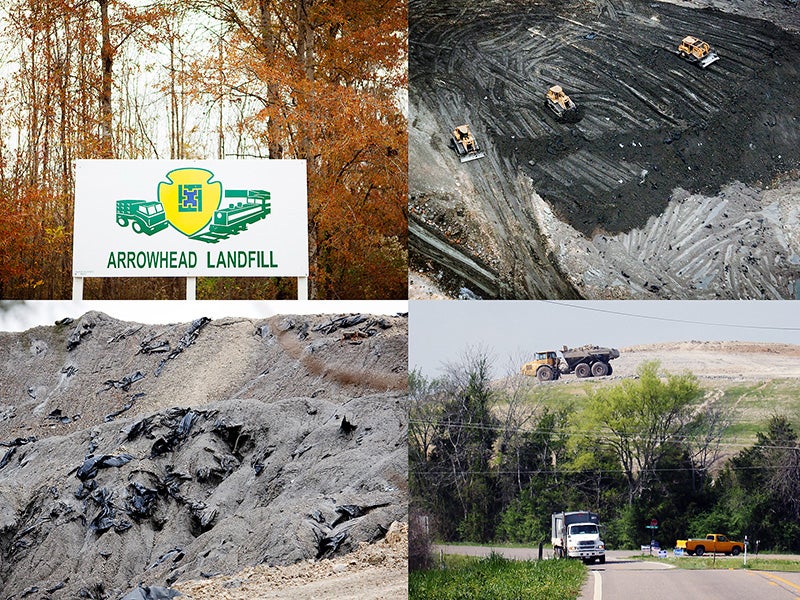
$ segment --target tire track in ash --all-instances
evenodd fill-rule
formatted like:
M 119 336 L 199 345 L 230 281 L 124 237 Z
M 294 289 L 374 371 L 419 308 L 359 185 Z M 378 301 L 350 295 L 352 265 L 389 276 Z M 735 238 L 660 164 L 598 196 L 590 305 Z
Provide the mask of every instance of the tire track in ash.
M 477 72 L 472 67 L 472 57 L 481 51 L 476 47 L 481 23 L 462 24 L 463 6 L 447 8 L 434 12 L 429 5 L 415 4 L 409 8 L 412 15 L 436 13 L 434 22 L 425 25 L 423 34 L 418 32 L 419 21 L 411 21 L 412 36 L 418 42 L 411 46 L 412 61 L 436 66 L 431 72 L 410 71 L 410 88 L 415 90 L 411 103 L 410 160 L 410 203 L 413 207 L 417 199 L 437 195 L 441 203 L 424 201 L 430 217 L 425 223 L 427 227 L 436 220 L 436 214 L 450 211 L 456 184 L 470 192 L 459 197 L 466 205 L 467 216 L 460 218 L 459 225 L 469 226 L 474 231 L 471 246 L 480 249 L 471 254 L 484 266 L 491 264 L 501 297 L 578 297 L 552 259 L 546 256 L 540 234 L 524 215 L 529 204 L 528 195 L 520 186 L 519 171 L 510 157 L 493 151 L 486 158 L 462 166 L 447 148 L 448 131 L 458 123 L 470 123 L 480 143 L 485 145 L 492 135 L 486 128 L 486 100 L 491 96 L 501 103 L 505 84 L 513 85 L 513 80 L 498 84 L 502 79 L 485 70 Z M 412 260 L 428 260 L 420 250 L 433 238 L 426 236 L 412 241 Z M 471 27 L 473 40 L 466 41 L 453 28 L 463 31 L 465 27 Z M 459 277 L 447 264 L 437 263 L 439 267 Z M 431 175 L 419 186 L 421 171 Z M 510 239 L 525 240 L 521 245 L 509 244 Z M 435 44 L 426 43 L 427 35 L 437 40 Z M 459 73 L 471 72 L 470 78 L 462 78 Z M 431 246 L 429 254 L 442 254 Z
M 478 197 L 473 200 L 476 214 L 485 214 L 499 243 L 508 245 L 507 255 L 521 256 L 538 233 L 537 223 L 524 222 L 530 211 L 518 194 L 525 191 L 517 176 L 523 172 L 560 218 L 585 235 L 621 233 L 644 229 L 650 218 L 663 213 L 676 187 L 710 196 L 735 179 L 760 186 L 800 166 L 800 107 L 794 99 L 800 82 L 800 45 L 797 38 L 769 23 L 709 10 L 693 10 L 659 2 L 542 2 L 533 7 L 513 2 L 453 3 L 439 1 L 434 4 L 412 2 L 410 89 L 412 105 L 433 115 L 442 135 L 456 122 L 468 121 L 487 150 L 487 158 L 470 171 Z M 541 106 L 546 88 L 559 82 L 584 110 L 583 120 L 573 125 L 555 123 Z M 680 60 L 672 51 L 686 33 L 706 38 L 719 52 L 722 59 L 705 71 Z M 688 266 L 699 275 L 714 270 L 701 260 Z M 712 249 L 721 256 L 738 256 L 723 243 Z M 769 269 L 766 257 L 753 267 Z M 700 222 L 688 224 L 689 228 L 703 228 Z M 752 292 L 771 287 L 759 284 Z

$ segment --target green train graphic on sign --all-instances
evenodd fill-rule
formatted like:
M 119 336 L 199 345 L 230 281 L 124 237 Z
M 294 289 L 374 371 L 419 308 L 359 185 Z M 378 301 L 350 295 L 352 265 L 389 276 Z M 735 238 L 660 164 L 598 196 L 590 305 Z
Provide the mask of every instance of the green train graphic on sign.
M 163 230 L 169 225 L 191 239 L 209 243 L 216 243 L 247 229 L 248 225 L 263 219 L 271 213 L 270 192 L 262 190 L 249 190 L 233 189 L 222 191 L 222 184 L 211 179 L 215 176 L 208 170 L 196 168 L 181 168 L 169 172 L 166 176 L 169 182 L 160 182 L 158 186 L 158 201 L 125 199 L 116 201 L 116 221 L 121 228 L 130 225 L 135 233 L 151 236 Z M 222 196 L 233 201 L 227 207 L 220 208 Z

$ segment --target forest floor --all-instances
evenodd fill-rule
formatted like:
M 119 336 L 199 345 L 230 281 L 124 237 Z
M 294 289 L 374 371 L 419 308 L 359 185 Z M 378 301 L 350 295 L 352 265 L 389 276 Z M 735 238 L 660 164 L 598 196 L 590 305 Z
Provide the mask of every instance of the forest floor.
M 782 0 L 721 2 L 648 2 L 633 0 L 514 1 L 439 0 L 430 4 L 410 2 L 410 145 L 409 196 L 412 263 L 416 273 L 427 275 L 452 298 L 467 289 L 480 298 L 792 298 L 800 295 L 800 127 L 800 105 L 796 101 L 800 75 L 800 8 L 785 6 Z M 717 49 L 721 59 L 705 70 L 681 60 L 674 52 L 682 36 L 691 34 L 703 38 Z M 463 165 L 448 146 L 450 129 L 467 122 L 487 156 Z M 580 121 L 559 123 L 544 106 L 545 91 L 558 82 L 580 107 Z
M 278 579 L 267 577 L 275 595 L 285 586 L 343 598 L 360 583 L 359 598 L 405 598 L 407 521 L 407 317 L 399 316 L 340 315 L 278 316 L 263 320 L 228 318 L 170 325 L 123 323 L 96 311 L 70 321 L 17 333 L 0 333 L 0 585 L 4 598 L 60 598 L 118 599 L 140 583 L 167 588 L 185 583 L 202 598 L 205 584 L 244 582 L 246 568 L 269 574 L 271 568 L 286 567 Z M 336 584 L 318 575 L 327 571 L 341 579 L 341 595 L 335 595 Z

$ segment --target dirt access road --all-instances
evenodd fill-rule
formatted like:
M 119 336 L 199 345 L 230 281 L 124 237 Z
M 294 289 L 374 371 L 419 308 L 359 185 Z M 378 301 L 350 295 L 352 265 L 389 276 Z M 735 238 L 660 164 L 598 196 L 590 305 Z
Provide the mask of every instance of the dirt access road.
M 624 0 L 520 1 L 439 0 L 432 3 L 413 0 L 410 4 L 410 195 L 412 263 L 416 270 L 432 276 L 451 296 L 464 286 L 480 297 L 693 298 L 794 298 L 800 277 L 800 211 L 796 199 L 800 191 L 800 105 L 797 101 L 800 78 L 800 9 L 784 8 L 782 1 L 729 3 L 732 12 L 688 7 L 696 4 Z M 680 60 L 671 50 L 688 34 L 700 35 L 718 49 L 722 59 L 705 70 Z M 582 109 L 578 123 L 557 123 L 543 106 L 545 90 L 559 82 Z M 462 165 L 448 146 L 450 128 L 469 122 L 487 157 Z M 742 15 L 784 17 L 774 23 Z

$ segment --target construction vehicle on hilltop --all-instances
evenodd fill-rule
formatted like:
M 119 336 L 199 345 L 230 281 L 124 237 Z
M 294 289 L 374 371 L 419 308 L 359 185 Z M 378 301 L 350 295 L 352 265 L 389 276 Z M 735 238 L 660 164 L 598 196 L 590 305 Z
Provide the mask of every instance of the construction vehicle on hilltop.
M 482 158 L 485 156 L 480 147 L 477 143 L 468 125 L 464 124 L 454 128 L 451 134 L 450 145 L 456 152 L 459 158 L 462 163 Z
M 686 36 L 679 45 L 677 52 L 680 57 L 689 62 L 697 64 L 702 68 L 705 68 L 717 61 L 719 57 L 709 44 L 692 36 Z
M 555 85 L 550 87 L 546 95 L 546 99 L 545 103 L 548 108 L 556 117 L 559 121 L 577 120 L 578 114 L 578 107 L 563 90 L 560 85 Z
M 533 361 L 524 364 L 521 368 L 522 375 L 534 376 L 540 381 L 547 381 L 556 380 L 562 375 L 574 373 L 578 378 L 595 377 L 600 377 L 612 374 L 613 370 L 610 361 L 621 356 L 618 349 L 588 345 L 571 349 L 565 346 L 561 350 L 559 359 L 557 351 L 537 352 Z

